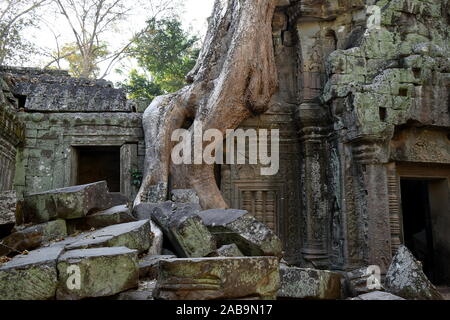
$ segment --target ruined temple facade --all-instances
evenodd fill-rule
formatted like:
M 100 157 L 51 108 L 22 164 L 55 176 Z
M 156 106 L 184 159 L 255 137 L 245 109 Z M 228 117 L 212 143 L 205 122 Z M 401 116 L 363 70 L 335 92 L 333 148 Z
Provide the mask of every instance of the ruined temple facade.
M 15 107 L 14 118 L 23 127 L 18 127 L 16 137 L 8 144 L 0 144 L 16 159 L 11 168 L 6 170 L 14 176 L 14 187 L 19 195 L 69 186 L 89 183 L 106 179 L 111 192 L 121 193 L 131 199 L 136 193 L 137 186 L 133 185 L 133 172 L 142 171 L 143 159 L 143 133 L 141 123 L 141 114 L 136 112 L 135 107 L 126 97 L 122 90 L 115 89 L 111 83 L 101 80 L 92 80 L 72 78 L 64 71 L 1 67 L 0 72 L 10 91 L 9 99 Z M 1 190 L 12 189 L 12 179 L 8 186 L 2 186 Z
M 245 121 L 240 128 L 280 129 L 280 172 L 274 176 L 261 176 L 259 165 L 222 165 L 217 172 L 218 183 L 229 207 L 246 209 L 278 233 L 284 244 L 286 262 L 300 266 L 338 270 L 350 270 L 369 265 L 378 265 L 385 273 L 400 243 L 406 244 L 423 263 L 428 276 L 436 283 L 450 284 L 450 235 L 447 231 L 450 227 L 450 132 L 449 79 L 450 69 L 448 43 L 449 1 L 428 0 L 354 1 L 280 0 L 273 21 L 273 39 L 280 84 L 268 112 Z M 19 194 L 40 191 L 106 179 L 112 192 L 120 192 L 132 199 L 137 191 L 131 171 L 143 171 L 144 147 L 141 117 L 122 92 L 106 82 L 70 78 L 64 71 L 6 68 L 0 68 L 3 92 L 0 98 L 0 190 L 15 188 Z
M 277 231 L 285 245 L 286 260 L 297 265 L 340 270 L 350 270 L 365 265 L 378 265 L 385 273 L 399 244 L 405 243 L 423 261 L 429 277 L 438 283 L 450 283 L 450 275 L 445 266 L 449 265 L 450 239 L 445 231 L 450 227 L 450 144 L 448 19 L 449 7 L 446 1 L 395 0 L 391 1 L 281 1 L 273 20 L 273 34 L 280 85 L 269 112 L 242 123 L 242 128 L 280 128 L 280 173 L 272 177 L 260 177 L 257 165 L 222 166 L 221 187 L 230 206 L 247 209 Z

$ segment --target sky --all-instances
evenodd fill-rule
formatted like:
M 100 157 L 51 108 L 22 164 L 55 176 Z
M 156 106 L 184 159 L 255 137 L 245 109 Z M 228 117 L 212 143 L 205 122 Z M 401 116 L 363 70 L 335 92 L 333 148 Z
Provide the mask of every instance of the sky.
M 207 29 L 207 19 L 211 14 L 214 2 L 214 0 L 180 0 L 184 2 L 184 9 L 179 13 L 185 30 L 203 39 Z M 52 52 L 56 46 L 55 34 L 59 37 L 58 41 L 60 45 L 66 42 L 73 42 L 70 29 L 64 19 L 58 20 L 57 15 L 53 12 L 48 12 L 45 16 L 49 26 L 57 25 L 56 31 L 53 27 L 48 28 L 46 27 L 29 34 L 29 38 L 40 44 L 43 49 Z M 144 27 L 148 14 L 144 9 L 135 13 L 131 19 L 132 23 L 127 22 L 125 29 L 122 25 L 120 29 L 113 31 L 108 40 L 112 46 L 120 47 L 130 39 L 132 34 Z M 126 71 L 137 66 L 135 61 L 131 60 L 123 60 L 120 64 L 116 64 L 115 67 L 120 67 L 125 70 L 125 74 L 122 75 L 112 72 L 104 78 L 114 83 L 126 79 Z M 37 63 L 42 67 L 48 63 L 49 58 L 41 58 Z M 105 62 L 100 65 L 101 71 L 101 75 L 109 63 Z M 30 61 L 29 66 L 36 65 L 36 61 Z M 62 65 L 63 69 L 66 66 Z

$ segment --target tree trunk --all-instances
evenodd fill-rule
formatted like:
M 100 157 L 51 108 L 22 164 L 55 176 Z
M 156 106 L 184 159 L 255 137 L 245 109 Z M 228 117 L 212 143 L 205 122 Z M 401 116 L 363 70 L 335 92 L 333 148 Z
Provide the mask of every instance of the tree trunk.
M 203 130 L 218 129 L 224 135 L 227 129 L 235 129 L 246 119 L 253 115 L 263 113 L 268 109 L 270 100 L 277 87 L 277 78 L 272 39 L 272 21 L 276 0 L 216 0 L 205 41 L 196 65 L 186 78 L 190 84 L 176 93 L 156 98 L 144 113 L 143 120 L 146 148 L 146 154 L 144 176 L 142 185 L 135 201 L 135 205 L 141 202 L 158 202 L 167 200 L 170 176 L 171 183 L 195 189 L 200 199 L 200 204 L 204 209 L 215 208 L 226 208 L 227 206 L 216 183 L 214 175 L 214 165 L 198 164 L 176 166 L 171 163 L 171 152 L 174 144 L 171 140 L 172 131 L 179 128 L 188 128 L 192 132 L 195 125 L 201 125 Z

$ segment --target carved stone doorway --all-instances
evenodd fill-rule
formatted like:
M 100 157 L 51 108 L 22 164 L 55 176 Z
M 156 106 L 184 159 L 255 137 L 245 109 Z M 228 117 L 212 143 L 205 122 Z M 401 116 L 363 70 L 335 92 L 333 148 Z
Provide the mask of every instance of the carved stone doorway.
M 120 192 L 120 147 L 108 146 L 97 146 L 93 147 L 81 147 L 77 148 L 78 160 L 77 184 L 81 185 L 105 180 L 107 182 L 110 192 Z
M 440 166 L 404 164 L 397 167 L 400 181 L 401 199 L 401 235 L 402 241 L 412 252 L 418 260 L 422 261 L 425 273 L 435 285 L 450 285 L 450 270 L 448 266 L 450 262 L 450 220 L 450 167 L 444 165 Z

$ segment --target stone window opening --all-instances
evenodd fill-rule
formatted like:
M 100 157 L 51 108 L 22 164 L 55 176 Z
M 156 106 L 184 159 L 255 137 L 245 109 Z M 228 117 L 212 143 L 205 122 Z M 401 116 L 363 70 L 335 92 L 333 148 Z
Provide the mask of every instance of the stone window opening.
M 18 104 L 18 108 L 19 110 L 21 109 L 25 109 L 27 98 L 27 96 L 26 95 L 14 94 L 14 96 L 17 100 Z

